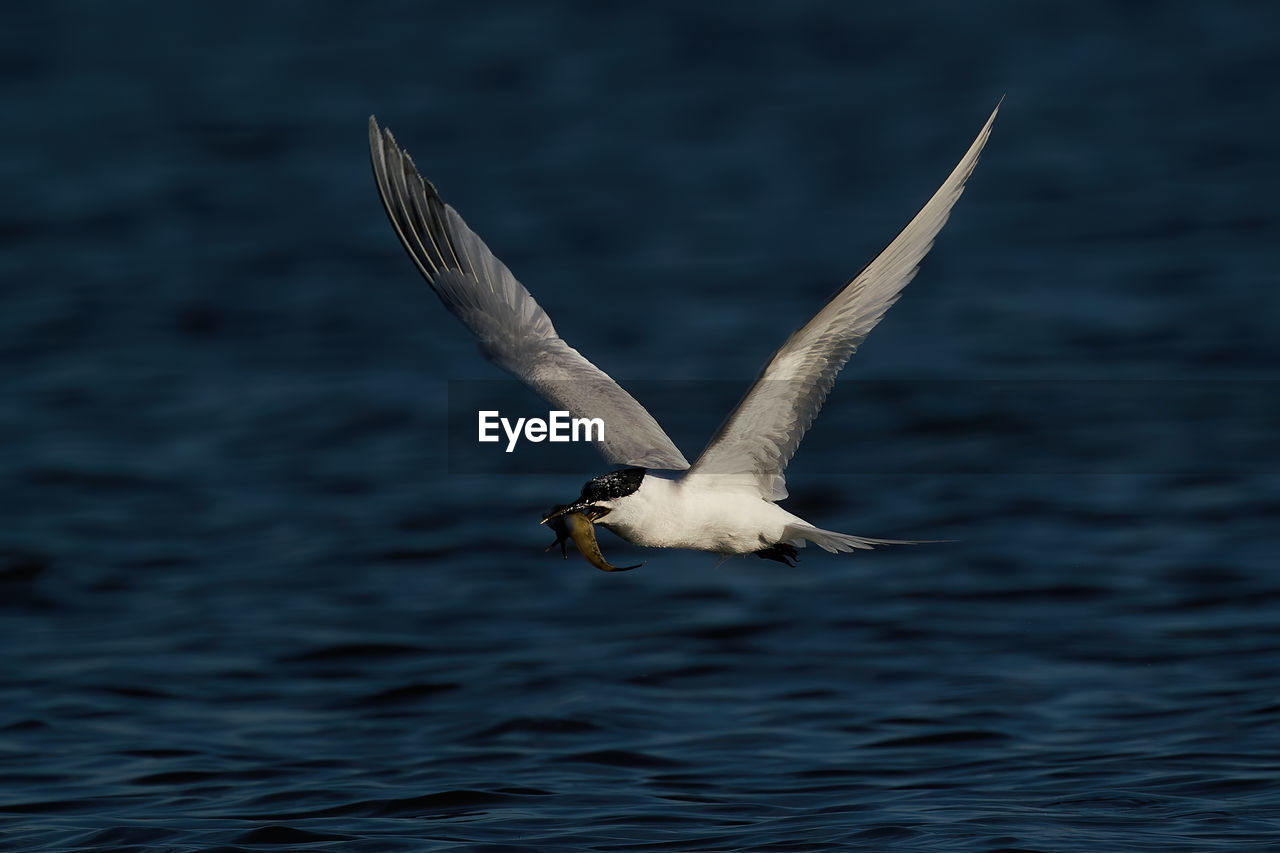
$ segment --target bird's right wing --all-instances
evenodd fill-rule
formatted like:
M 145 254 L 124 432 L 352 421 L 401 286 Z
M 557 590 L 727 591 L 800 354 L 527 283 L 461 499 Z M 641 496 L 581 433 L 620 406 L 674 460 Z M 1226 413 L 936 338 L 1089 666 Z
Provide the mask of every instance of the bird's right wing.
M 756 491 L 768 501 L 786 498 L 784 471 L 808 428 L 816 417 L 841 368 L 912 279 L 959 198 L 987 140 L 1000 105 L 996 107 L 971 146 L 943 184 L 897 237 L 801 329 L 792 334 L 767 364 L 754 385 L 716 433 L 686 477 L 690 481 L 713 477 L 723 486 L 733 485 Z
M 403 245 L 442 302 L 475 335 L 483 355 L 530 386 L 557 407 L 577 418 L 599 418 L 604 422 L 603 439 L 593 443 L 609 463 L 655 469 L 684 470 L 690 464 L 650 414 L 618 384 L 559 337 L 548 315 L 451 206 L 443 203 L 432 184 L 421 177 L 408 154 L 398 146 L 390 130 L 380 129 L 372 115 L 369 122 L 369 140 L 375 177 L 385 209 Z

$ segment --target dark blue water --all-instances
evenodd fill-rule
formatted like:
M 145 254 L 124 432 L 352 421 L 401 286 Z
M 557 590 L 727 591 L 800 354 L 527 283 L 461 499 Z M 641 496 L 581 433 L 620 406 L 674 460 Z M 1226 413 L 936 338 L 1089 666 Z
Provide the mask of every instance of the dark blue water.
M 1263 4 L 896 4 L 639 5 L 616 14 L 585 3 L 506 9 L 450 4 L 33 5 L 0 21 L 0 642 L 0 847 L 16 850 L 1267 850 L 1280 841 L 1280 454 L 1271 442 L 1279 366 L 1280 15 Z M 958 539 L 956 543 L 837 557 L 808 549 L 799 567 L 601 543 L 614 562 L 648 561 L 624 576 L 546 555 L 538 514 L 605 468 L 588 451 L 572 473 L 451 472 L 446 450 L 448 381 L 497 377 L 415 274 L 383 217 L 367 163 L 365 119 L 374 112 L 547 308 L 567 340 L 624 380 L 749 380 L 782 338 L 886 243 L 944 177 L 1004 93 L 1008 95 L 986 155 L 924 270 L 852 363 L 790 471 L 791 509 L 821 525 L 866 535 Z M 1014 380 L 1087 426 L 1096 379 L 1131 381 L 1162 404 L 1147 421 L 1098 415 L 1095 435 L 1121 441 L 1020 442 L 1017 424 L 988 410 L 990 380 Z M 725 412 L 688 396 L 652 406 L 690 456 Z M 1225 413 L 1201 391 L 1226 380 L 1245 403 Z M 867 465 L 865 429 L 901 464 Z

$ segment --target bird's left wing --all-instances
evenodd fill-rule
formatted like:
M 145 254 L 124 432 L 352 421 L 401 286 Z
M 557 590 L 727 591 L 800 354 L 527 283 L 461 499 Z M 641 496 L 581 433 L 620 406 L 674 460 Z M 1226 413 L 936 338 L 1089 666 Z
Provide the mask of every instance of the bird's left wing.
M 998 111 L 998 104 L 969 149 L 944 183 L 898 236 L 812 319 L 792 335 L 773 356 L 747 394 L 719 429 L 686 476 L 686 480 L 715 477 L 722 486 L 736 486 L 757 491 L 768 501 L 786 498 L 784 471 L 804 435 L 818 413 L 841 368 L 913 278 L 920 263 L 949 216 L 977 162 Z
M 690 465 L 650 414 L 618 384 L 559 337 L 548 315 L 454 210 L 442 201 L 433 186 L 421 177 L 408 154 L 400 148 L 389 130 L 379 128 L 372 115 L 369 122 L 369 140 L 375 178 L 387 213 L 405 249 L 447 308 L 474 334 L 485 357 L 516 376 L 556 406 L 579 418 L 600 418 L 605 426 L 602 440 L 593 442 L 601 454 L 611 463 L 655 469 L 684 470 Z

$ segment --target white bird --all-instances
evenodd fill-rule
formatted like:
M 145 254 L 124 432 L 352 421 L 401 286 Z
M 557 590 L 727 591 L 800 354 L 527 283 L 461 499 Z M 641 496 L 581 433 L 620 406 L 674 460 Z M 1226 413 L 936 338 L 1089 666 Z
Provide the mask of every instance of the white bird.
M 998 104 L 961 160 L 923 208 L 873 261 L 781 346 L 692 466 L 653 418 L 631 395 L 559 337 L 549 317 L 505 266 L 422 176 L 391 134 L 370 117 L 369 136 L 374 173 L 386 211 L 403 245 L 442 302 L 477 338 L 482 354 L 574 417 L 601 418 L 606 426 L 596 448 L 611 464 L 627 466 L 590 480 L 572 504 L 555 506 L 542 520 L 558 530 L 557 544 L 564 543 L 566 517 L 576 515 L 600 524 L 629 542 L 648 547 L 695 549 L 727 556 L 753 554 L 790 565 L 807 540 L 830 552 L 846 552 L 886 544 L 915 544 L 906 540 L 875 539 L 821 529 L 777 505 L 787 494 L 784 471 L 845 363 L 913 278 L 974 169 L 998 111 Z M 589 527 L 573 517 L 574 542 L 599 554 Z M 615 571 L 601 558 L 592 565 Z

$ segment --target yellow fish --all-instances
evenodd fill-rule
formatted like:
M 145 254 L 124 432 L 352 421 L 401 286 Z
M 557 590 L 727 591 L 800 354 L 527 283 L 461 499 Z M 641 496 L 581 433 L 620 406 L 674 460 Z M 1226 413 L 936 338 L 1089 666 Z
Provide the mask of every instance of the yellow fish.
M 562 554 L 567 560 L 567 551 L 566 540 L 571 539 L 579 551 L 591 565 L 605 572 L 627 571 L 640 567 L 643 563 L 630 566 L 618 567 L 611 565 L 603 556 L 596 539 L 593 522 L 582 513 L 574 512 L 558 516 L 546 521 L 558 537 L 544 550 L 549 551 L 557 545 L 561 546 Z

